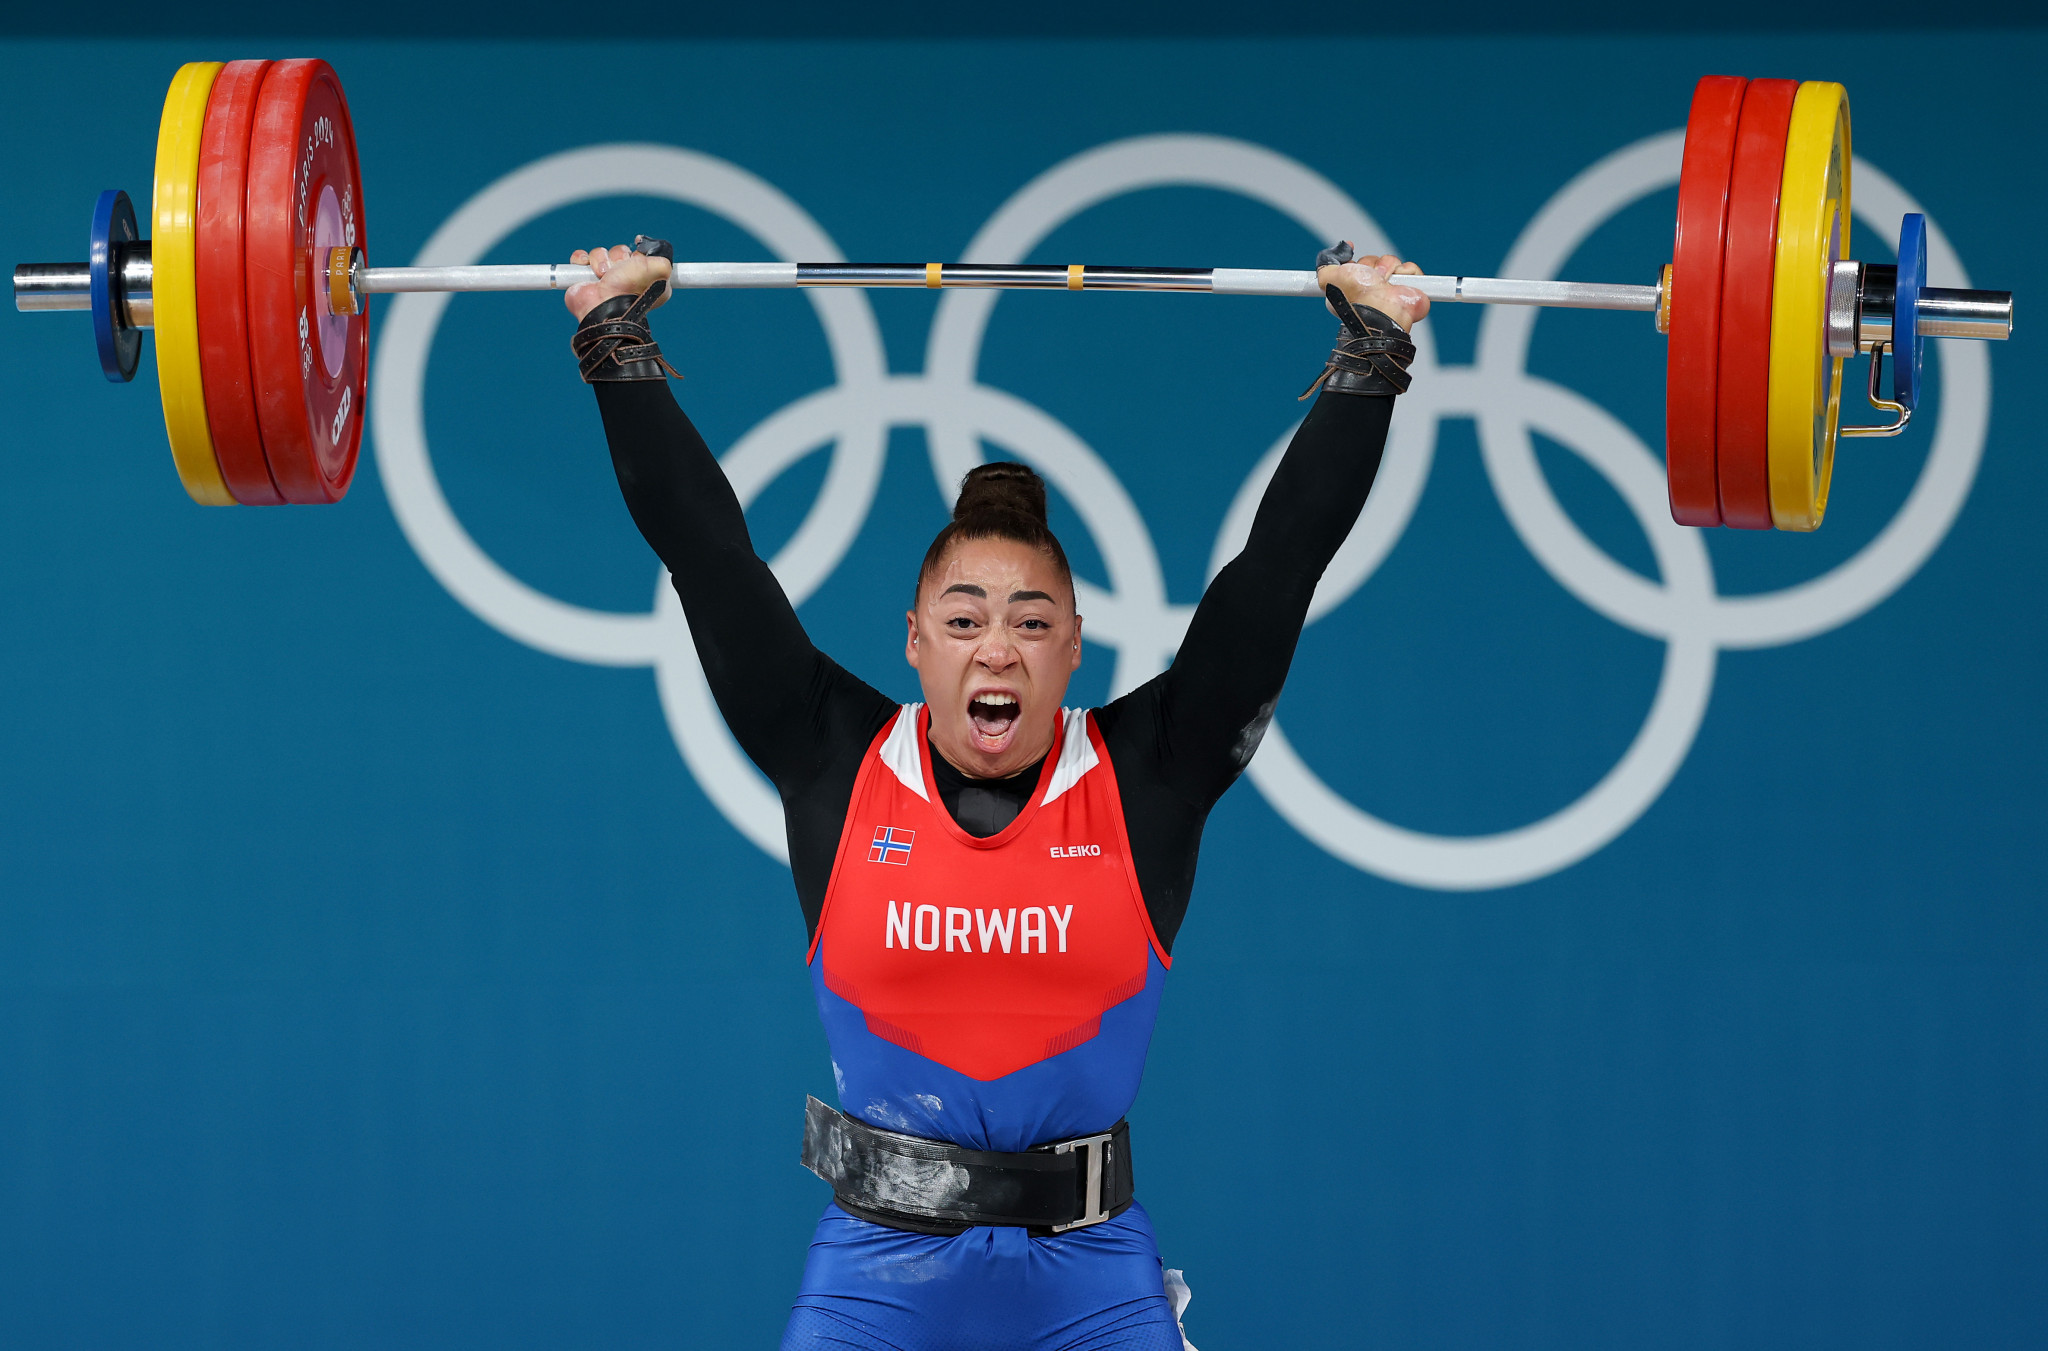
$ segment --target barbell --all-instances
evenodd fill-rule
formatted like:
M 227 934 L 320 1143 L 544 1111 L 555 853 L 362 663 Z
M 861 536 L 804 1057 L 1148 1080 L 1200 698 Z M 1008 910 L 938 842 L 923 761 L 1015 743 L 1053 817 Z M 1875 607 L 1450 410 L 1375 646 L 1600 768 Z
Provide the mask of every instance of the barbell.
M 158 132 L 150 238 L 143 239 L 127 194 L 109 189 L 96 202 L 85 263 L 17 265 L 13 276 L 17 310 L 90 312 L 101 368 L 116 383 L 133 378 L 145 329 L 153 329 L 167 436 L 184 489 L 201 504 L 324 503 L 344 497 L 358 460 L 366 388 L 369 296 L 409 292 L 560 290 L 594 278 L 584 264 L 368 267 L 361 176 L 346 100 L 334 71 L 319 59 L 187 63 L 172 78 Z M 1851 144 L 1847 92 L 1837 83 L 1709 76 L 1697 83 L 1686 128 L 1672 259 L 1650 285 L 1420 275 L 1400 279 L 1436 301 L 1647 312 L 1667 339 L 1666 461 L 1673 518 L 1685 525 L 1815 530 L 1825 515 L 1837 436 L 1894 436 L 1905 430 L 1919 401 L 1925 338 L 2007 339 L 2013 322 L 2011 293 L 1926 287 L 1926 224 L 1917 213 L 1903 217 L 1896 266 L 1844 259 L 1851 218 Z M 1321 298 L 1313 271 L 984 264 L 728 263 L 678 261 L 671 272 L 675 289 L 885 287 L 1154 291 Z M 1868 427 L 1839 424 L 1844 361 L 1869 352 L 1868 401 L 1893 420 Z M 1882 378 L 1886 353 L 1893 359 L 1889 398 Z

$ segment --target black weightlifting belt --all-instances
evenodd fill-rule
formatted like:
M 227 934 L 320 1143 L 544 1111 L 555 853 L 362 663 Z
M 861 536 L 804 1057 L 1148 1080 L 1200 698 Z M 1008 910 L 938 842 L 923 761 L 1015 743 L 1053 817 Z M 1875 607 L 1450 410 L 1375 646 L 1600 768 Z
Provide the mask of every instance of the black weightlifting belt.
M 832 1186 L 839 1206 L 856 1217 L 897 1229 L 951 1236 L 977 1225 L 1025 1227 L 1043 1236 L 1104 1222 L 1123 1212 L 1132 1203 L 1134 1188 L 1125 1121 L 1108 1132 L 1040 1146 L 1023 1153 L 986 1152 L 872 1127 L 809 1097 L 807 1101 L 802 1163 Z

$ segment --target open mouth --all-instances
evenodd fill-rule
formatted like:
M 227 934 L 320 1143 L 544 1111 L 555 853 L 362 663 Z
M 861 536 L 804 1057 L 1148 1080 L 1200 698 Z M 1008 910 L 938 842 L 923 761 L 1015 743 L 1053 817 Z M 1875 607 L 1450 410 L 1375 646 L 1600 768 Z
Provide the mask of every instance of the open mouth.
M 999 750 L 1007 741 L 1016 724 L 1021 708 L 1016 696 L 1007 693 L 985 692 L 975 696 L 969 704 L 969 716 L 984 750 Z

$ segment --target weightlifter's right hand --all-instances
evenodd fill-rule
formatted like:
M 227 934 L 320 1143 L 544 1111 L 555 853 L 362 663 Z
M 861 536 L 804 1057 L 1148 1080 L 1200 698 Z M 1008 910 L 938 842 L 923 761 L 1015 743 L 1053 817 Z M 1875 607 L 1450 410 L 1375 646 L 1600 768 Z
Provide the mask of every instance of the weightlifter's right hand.
M 1374 307 L 1391 318 L 1406 332 L 1430 311 L 1430 299 L 1419 289 L 1398 284 L 1401 275 L 1421 275 L 1420 266 L 1391 255 L 1353 257 L 1348 240 L 1318 256 L 1317 280 L 1320 286 L 1336 285 L 1353 305 Z
M 580 321 L 591 309 L 613 297 L 638 294 L 670 275 L 670 264 L 667 259 L 634 252 L 628 245 L 617 245 L 609 249 L 577 250 L 569 257 L 572 264 L 587 264 L 597 273 L 597 280 L 572 286 L 565 291 L 565 303 L 573 316 Z M 669 296 L 665 293 L 654 307 L 666 304 Z

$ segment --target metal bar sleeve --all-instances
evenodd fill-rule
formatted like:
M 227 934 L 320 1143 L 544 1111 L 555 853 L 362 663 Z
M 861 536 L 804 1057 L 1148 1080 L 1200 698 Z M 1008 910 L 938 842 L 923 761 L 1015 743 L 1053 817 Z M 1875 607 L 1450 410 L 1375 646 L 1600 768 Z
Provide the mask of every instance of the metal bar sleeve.
M 2009 292 L 1947 288 L 1922 288 L 1917 308 L 1919 336 L 1928 337 L 2004 340 L 2010 337 L 2013 321 L 2013 298 Z
M 13 279 L 16 309 L 23 312 L 54 311 L 89 311 L 91 307 L 89 268 L 85 263 L 63 263 L 59 264 L 24 264 L 15 266 Z

